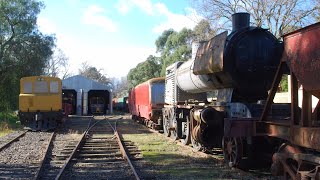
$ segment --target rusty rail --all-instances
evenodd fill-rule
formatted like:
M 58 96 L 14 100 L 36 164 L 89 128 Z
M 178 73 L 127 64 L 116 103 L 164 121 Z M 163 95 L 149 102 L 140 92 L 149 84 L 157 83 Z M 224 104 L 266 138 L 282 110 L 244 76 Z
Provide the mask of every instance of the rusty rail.
M 115 126 L 114 128 L 108 120 L 108 122 L 111 127 L 114 131 L 114 135 L 116 136 L 119 147 L 123 157 L 128 163 L 133 172 L 133 175 L 134 173 L 136 179 L 139 180 L 140 180 L 140 178 L 135 169 L 130 159 L 124 146 L 122 141 L 121 134 L 118 133 L 117 128 L 117 121 L 116 119 Z M 119 119 L 123 119 L 121 118 L 123 117 L 119 118 Z
M 44 167 L 45 163 L 44 163 L 46 158 L 48 154 L 48 152 L 50 145 L 52 142 L 54 138 L 53 138 L 55 134 L 55 132 L 53 132 L 51 136 L 50 137 L 50 138 L 46 147 L 45 153 L 41 161 L 40 166 L 36 174 L 34 179 L 38 180 L 39 179 L 41 178 L 41 173 Z
M 0 151 L 1 151 L 5 148 L 7 147 L 15 141 L 22 137 L 23 136 L 29 131 L 27 130 L 23 132 L 16 137 L 9 141 L 5 144 L 0 147 Z
M 86 136 L 86 135 L 90 130 L 93 127 L 99 122 L 101 121 L 99 121 L 95 122 L 92 126 L 91 123 L 91 122 L 94 118 L 93 115 L 88 124 L 88 126 L 86 130 L 81 136 L 79 141 L 76 146 L 73 150 L 71 154 L 63 166 L 60 170 L 58 174 L 55 179 L 55 180 L 59 180 L 62 176 L 62 175 L 69 164 L 75 155 L 80 146 L 81 143 Z

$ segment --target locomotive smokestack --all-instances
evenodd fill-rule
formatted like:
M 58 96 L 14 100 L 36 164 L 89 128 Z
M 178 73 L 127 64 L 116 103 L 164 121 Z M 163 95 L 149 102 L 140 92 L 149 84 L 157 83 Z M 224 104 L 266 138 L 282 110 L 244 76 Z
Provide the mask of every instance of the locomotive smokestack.
M 250 14 L 248 13 L 236 13 L 232 15 L 232 32 L 236 31 L 242 28 L 245 28 L 250 26 Z

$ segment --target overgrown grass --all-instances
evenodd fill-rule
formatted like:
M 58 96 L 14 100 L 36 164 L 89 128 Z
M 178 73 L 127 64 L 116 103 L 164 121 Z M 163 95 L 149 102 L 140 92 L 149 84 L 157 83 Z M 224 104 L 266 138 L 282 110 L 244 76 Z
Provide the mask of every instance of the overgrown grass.
M 16 122 L 18 121 L 18 119 L 17 115 L 13 112 L 0 112 L 0 137 L 5 135 L 15 130 L 20 129 L 22 128 L 21 124 Z
M 140 149 L 144 159 L 150 167 L 156 170 L 156 177 L 160 179 L 216 179 L 218 176 L 218 179 L 232 179 L 228 174 L 230 173 L 229 170 L 225 169 L 223 165 L 209 158 L 199 157 L 193 157 L 191 154 L 194 152 L 184 149 L 179 145 L 172 141 L 168 141 L 168 139 L 160 135 L 153 133 L 144 133 L 140 134 L 123 134 L 123 138 L 130 141 L 134 142 Z

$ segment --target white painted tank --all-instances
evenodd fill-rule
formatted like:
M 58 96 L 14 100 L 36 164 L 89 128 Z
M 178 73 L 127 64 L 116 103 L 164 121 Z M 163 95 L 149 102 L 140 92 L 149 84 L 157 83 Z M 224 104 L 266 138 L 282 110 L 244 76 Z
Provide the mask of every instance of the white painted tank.
M 197 53 L 197 51 L 201 44 L 200 42 L 193 42 L 192 45 L 192 59 L 188 61 L 183 63 L 177 70 L 177 85 L 178 85 L 180 89 L 189 93 L 198 93 L 205 92 L 213 88 L 212 84 L 209 80 L 209 77 L 206 75 L 194 75 L 193 72 L 194 61 Z
M 177 85 L 178 85 L 180 89 L 189 93 L 199 93 L 208 91 L 213 89 L 214 87 L 209 78 L 209 76 L 205 75 L 195 75 L 193 74 L 193 70 L 194 60 L 189 60 L 181 65 L 177 70 Z

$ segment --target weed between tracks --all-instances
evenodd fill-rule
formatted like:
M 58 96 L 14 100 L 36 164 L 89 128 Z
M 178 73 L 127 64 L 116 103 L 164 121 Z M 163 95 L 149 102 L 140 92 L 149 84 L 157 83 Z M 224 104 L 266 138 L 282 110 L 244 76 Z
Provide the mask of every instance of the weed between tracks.
M 254 175 L 248 174 L 244 174 L 236 169 L 231 169 L 227 167 L 220 161 L 213 158 L 209 155 L 203 153 L 195 152 L 190 148 L 179 145 L 172 140 L 168 140 L 164 135 L 151 132 L 145 127 L 132 121 L 133 120 L 124 119 L 119 122 L 118 130 L 120 130 L 125 140 L 132 141 L 140 150 L 143 157 L 143 161 L 134 161 L 144 179 L 266 179 L 252 176 Z

